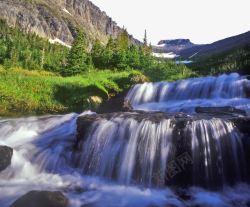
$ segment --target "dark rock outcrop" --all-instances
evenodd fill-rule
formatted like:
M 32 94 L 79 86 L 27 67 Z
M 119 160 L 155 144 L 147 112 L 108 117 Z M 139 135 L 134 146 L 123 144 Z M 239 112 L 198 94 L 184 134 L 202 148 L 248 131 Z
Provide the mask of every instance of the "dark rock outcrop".
M 127 100 L 126 99 L 127 91 L 123 91 L 125 92 L 120 93 L 113 97 L 108 100 L 102 104 L 100 106 L 97 110 L 97 113 L 103 114 L 104 113 L 124 112 L 128 112 L 133 110 L 133 108 L 129 101 Z
M 70 45 L 73 41 L 74 32 L 69 26 L 69 22 L 63 19 L 63 12 L 58 10 L 63 9 L 57 4 L 57 8 L 53 1 L 50 4 L 51 7 L 55 7 L 55 9 L 51 8 L 46 4 L 42 1 L 38 4 L 33 4 L 28 1 L 23 1 L 12 0 L 8 1 L 0 1 L 0 13 L 1 19 L 5 20 L 11 26 L 18 27 L 23 31 L 29 33 L 35 33 L 40 36 L 44 38 L 53 39 L 57 38 L 66 43 Z M 59 14 L 55 15 L 57 11 Z
M 195 110 L 196 113 L 200 113 L 217 114 L 226 114 L 237 115 L 241 115 L 246 116 L 247 114 L 244 110 L 238 109 L 234 107 L 228 106 L 224 106 L 226 107 L 196 107 Z
M 13 149 L 9 147 L 5 146 L 0 146 L 0 172 L 6 169 L 11 163 L 11 161 L 13 153 Z
M 32 191 L 28 193 L 16 200 L 10 207 L 67 207 L 69 206 L 69 202 L 67 198 L 60 192 L 56 191 L 57 192 L 43 191 Z

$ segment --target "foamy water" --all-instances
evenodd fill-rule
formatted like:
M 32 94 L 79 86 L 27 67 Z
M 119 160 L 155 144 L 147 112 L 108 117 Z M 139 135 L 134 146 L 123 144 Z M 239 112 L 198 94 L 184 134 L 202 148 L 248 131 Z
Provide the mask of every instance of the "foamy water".
M 187 79 L 174 82 L 169 82 L 147 83 L 135 85 L 128 93 L 127 98 L 132 104 L 134 108 L 138 110 L 172 112 L 179 112 L 194 113 L 196 107 L 212 107 L 231 106 L 245 110 L 250 114 L 250 101 L 249 97 L 250 87 L 250 81 L 245 77 L 235 73 L 228 75 L 223 75 L 216 77 L 211 76 L 207 77 Z

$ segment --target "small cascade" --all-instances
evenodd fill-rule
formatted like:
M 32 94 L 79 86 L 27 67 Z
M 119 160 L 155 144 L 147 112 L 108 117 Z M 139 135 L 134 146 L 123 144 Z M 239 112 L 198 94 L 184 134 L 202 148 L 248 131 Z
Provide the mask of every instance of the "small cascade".
M 195 107 L 202 106 L 232 106 L 237 108 L 246 110 L 250 113 L 250 101 L 249 97 L 250 87 L 250 81 L 245 77 L 235 73 L 228 75 L 225 74 L 217 77 L 212 76 L 208 77 L 195 78 L 171 82 L 146 83 L 135 85 L 129 92 L 126 98 L 129 100 L 135 109 L 150 111 L 154 111 L 157 110 L 167 112 L 194 112 Z
M 0 206 L 8 206 L 13 199 L 16 198 L 31 190 L 39 189 L 42 190 L 52 190 L 64 188 L 74 181 L 74 178 L 70 177 L 64 178 L 64 174 L 68 174 L 70 171 L 70 161 L 72 153 L 72 146 L 74 145 L 76 129 L 76 122 L 77 114 L 69 114 L 64 116 L 48 116 L 39 118 L 35 117 L 15 119 L 3 120 L 0 121 L 0 145 L 5 145 L 11 147 L 14 151 L 11 164 L 7 169 L 0 173 Z
M 86 174 L 105 177 L 116 180 L 124 184 L 131 184 L 135 183 L 147 186 L 167 186 L 173 184 L 196 185 L 211 188 L 243 181 L 246 175 L 245 156 L 241 134 L 232 122 L 218 118 L 209 118 L 203 119 L 195 117 L 166 117 L 162 114 L 152 114 L 148 115 L 138 114 L 119 114 L 106 118 L 98 118 L 86 129 L 89 133 L 81 138 L 79 154 L 75 159 L 79 161 L 77 165 Z

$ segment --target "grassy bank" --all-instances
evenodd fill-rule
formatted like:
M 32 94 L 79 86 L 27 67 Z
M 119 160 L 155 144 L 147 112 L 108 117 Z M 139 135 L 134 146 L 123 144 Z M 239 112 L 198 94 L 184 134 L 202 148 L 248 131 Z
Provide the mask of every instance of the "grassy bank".
M 72 111 L 79 112 L 88 109 L 93 109 L 104 100 L 113 95 L 127 88 L 136 82 L 140 82 L 143 77 L 139 72 L 133 71 L 116 72 L 107 70 L 101 71 L 93 71 L 80 76 L 68 77 L 62 77 L 46 71 L 30 71 L 17 68 L 5 70 L 2 66 L 0 69 L 0 116 L 13 116 L 26 115 L 49 114 L 72 112 Z

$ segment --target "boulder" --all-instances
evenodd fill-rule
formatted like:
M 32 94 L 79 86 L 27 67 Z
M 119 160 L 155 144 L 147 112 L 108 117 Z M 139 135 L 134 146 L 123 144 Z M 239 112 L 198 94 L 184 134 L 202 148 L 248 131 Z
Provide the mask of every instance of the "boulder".
M 10 207 L 68 207 L 69 205 L 69 201 L 61 192 L 57 191 L 53 192 L 49 191 L 31 191 L 16 200 Z
M 226 107 L 196 107 L 195 110 L 196 113 L 200 113 L 217 114 L 230 114 L 241 115 L 246 116 L 247 114 L 244 110 L 238 109 L 234 107 L 228 106 L 224 106 Z
M 102 104 L 100 106 L 97 110 L 97 113 L 103 114 L 106 113 L 123 112 L 128 112 L 133 110 L 133 108 L 129 101 L 127 100 L 126 99 L 127 91 L 123 91 L 125 92 L 120 93 L 113 97 L 108 100 Z
M 6 169 L 11 163 L 11 161 L 13 153 L 13 149 L 9 147 L 5 146 L 0 146 L 0 172 Z

